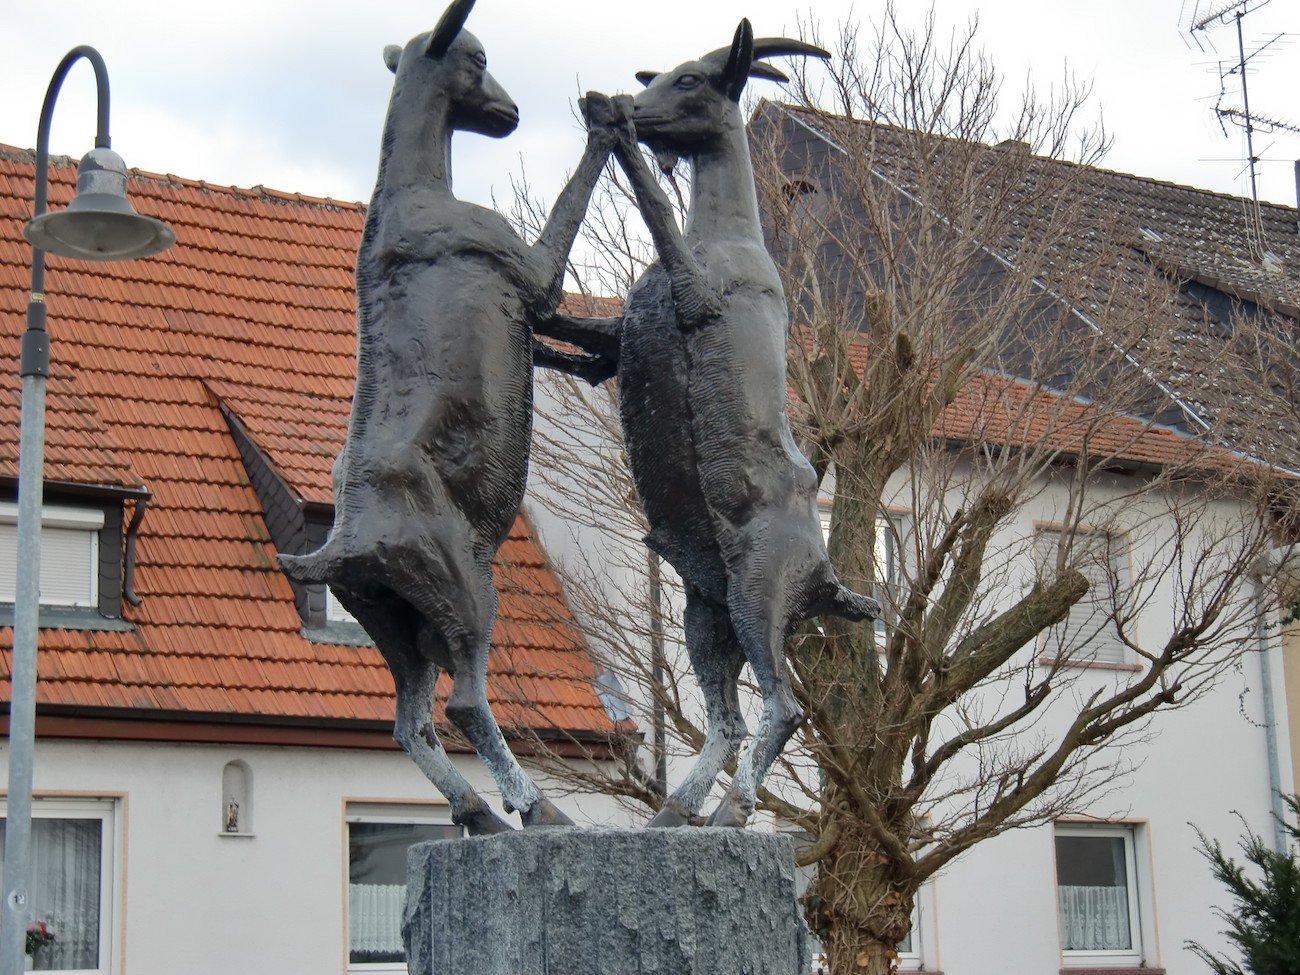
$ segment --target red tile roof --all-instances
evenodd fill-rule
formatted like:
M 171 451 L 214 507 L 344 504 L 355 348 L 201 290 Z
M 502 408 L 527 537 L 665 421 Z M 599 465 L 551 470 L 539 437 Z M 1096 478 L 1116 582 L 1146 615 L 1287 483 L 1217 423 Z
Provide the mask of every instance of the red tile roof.
M 1071 457 L 1087 456 L 1092 463 L 1163 467 L 1176 466 L 1188 473 L 1198 470 L 1259 475 L 1260 461 L 1205 438 L 1200 438 L 1148 418 L 1117 412 L 1037 383 L 983 371 L 971 376 L 936 420 L 930 432 L 937 439 L 958 444 L 1004 444 Z M 841 349 L 828 353 L 815 347 L 811 331 L 804 330 L 805 354 L 810 356 L 846 354 L 845 365 L 860 382 L 868 373 L 870 342 L 862 334 L 852 336 Z M 789 391 L 792 412 L 803 408 L 793 390 Z M 1273 473 L 1292 479 L 1296 473 L 1278 467 Z
M 355 337 L 352 267 L 364 216 L 361 206 L 133 172 L 129 191 L 137 210 L 169 222 L 179 243 L 154 258 L 106 265 L 49 257 L 46 290 L 54 369 L 48 386 L 47 479 L 146 490 L 153 493 L 139 535 L 135 588 L 143 604 L 123 609 L 129 632 L 44 628 L 40 634 L 38 705 L 277 719 L 392 721 L 393 683 L 376 649 L 315 643 L 305 639 L 289 583 L 276 566 L 274 545 L 220 405 L 232 412 L 301 502 L 330 503 L 330 466 L 343 438 L 353 388 Z M 529 520 L 521 516 L 495 563 L 502 604 L 494 641 L 490 696 L 502 726 L 607 734 L 614 730 L 593 689 L 593 665 Z M 31 252 L 20 231 L 32 208 L 34 155 L 0 145 L 0 352 L 12 366 L 0 373 L 0 482 L 17 478 L 19 393 L 16 363 L 29 286 Z M 72 162 L 59 159 L 51 172 L 51 210 L 69 202 L 76 178 Z M 8 697 L 7 659 L 0 662 L 0 696 Z M 13 630 L 0 627 L 0 644 L 9 645 Z

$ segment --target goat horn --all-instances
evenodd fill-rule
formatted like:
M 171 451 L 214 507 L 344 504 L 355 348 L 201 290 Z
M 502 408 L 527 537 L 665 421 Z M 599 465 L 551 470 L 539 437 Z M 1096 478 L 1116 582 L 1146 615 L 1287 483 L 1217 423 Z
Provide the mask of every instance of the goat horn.
M 762 78 L 783 83 L 790 81 L 789 77 L 783 72 L 776 68 L 763 62 L 756 61 L 750 66 L 749 76 Z
M 753 56 L 755 60 L 768 57 L 801 55 L 827 59 L 832 56 L 829 52 L 817 46 L 793 39 L 773 37 L 753 39 Z M 731 47 L 715 49 L 700 60 L 712 63 L 726 63 L 731 51 Z
M 454 0 L 441 17 L 432 32 L 427 52 L 430 56 L 442 57 L 463 28 L 470 12 L 475 4 L 475 0 Z
M 749 75 L 754 58 L 752 26 L 747 18 L 742 18 L 729 51 L 726 65 L 722 74 L 722 81 L 725 92 L 732 101 L 739 101 Z
M 643 86 L 649 86 L 659 74 L 659 72 L 645 70 L 634 73 L 636 78 Z
M 754 59 L 778 56 L 788 56 L 799 55 L 830 59 L 831 53 L 821 48 L 798 40 L 784 38 L 771 37 L 767 38 L 757 38 L 753 40 Z

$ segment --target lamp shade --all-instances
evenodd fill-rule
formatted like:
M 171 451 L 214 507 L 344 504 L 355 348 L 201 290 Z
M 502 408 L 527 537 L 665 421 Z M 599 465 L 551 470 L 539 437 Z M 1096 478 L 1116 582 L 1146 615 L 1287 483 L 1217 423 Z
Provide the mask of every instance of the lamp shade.
M 102 261 L 126 260 L 148 256 L 164 250 L 175 242 L 175 233 L 162 221 L 138 214 L 127 199 L 127 171 L 123 159 L 109 148 L 97 147 L 85 155 L 79 163 L 76 196 L 65 209 L 36 216 L 25 225 L 24 236 L 33 246 L 52 254 L 78 259 Z

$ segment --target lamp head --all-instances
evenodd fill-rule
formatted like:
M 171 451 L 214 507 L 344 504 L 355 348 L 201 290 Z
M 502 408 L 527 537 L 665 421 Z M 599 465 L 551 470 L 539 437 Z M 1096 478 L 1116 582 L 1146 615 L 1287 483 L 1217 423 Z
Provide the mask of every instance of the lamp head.
M 175 242 L 175 233 L 162 221 L 138 214 L 127 199 L 127 171 L 123 159 L 109 148 L 97 147 L 85 155 L 79 163 L 76 196 L 64 210 L 38 215 L 26 224 L 23 235 L 33 246 L 52 254 L 84 260 L 109 261 L 145 257 L 162 251 Z

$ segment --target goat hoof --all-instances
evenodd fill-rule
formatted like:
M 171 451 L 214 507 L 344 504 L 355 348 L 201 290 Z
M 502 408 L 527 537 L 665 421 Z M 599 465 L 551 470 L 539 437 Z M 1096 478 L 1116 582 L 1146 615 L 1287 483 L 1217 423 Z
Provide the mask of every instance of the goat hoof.
M 499 833 L 514 831 L 513 827 L 497 816 L 485 805 L 466 811 L 459 815 L 453 815 L 453 822 L 464 827 L 470 836 L 492 835 Z
M 705 825 L 712 827 L 719 827 L 742 828 L 746 825 L 750 814 L 745 808 L 741 801 L 735 797 L 727 796 L 707 819 Z
M 647 823 L 646 828 L 672 828 L 690 825 L 690 817 L 678 808 L 665 804 L 655 816 Z
M 556 807 L 550 800 L 541 797 L 529 810 L 520 812 L 522 822 L 525 827 L 546 826 L 569 826 L 574 825 L 573 821 Z

